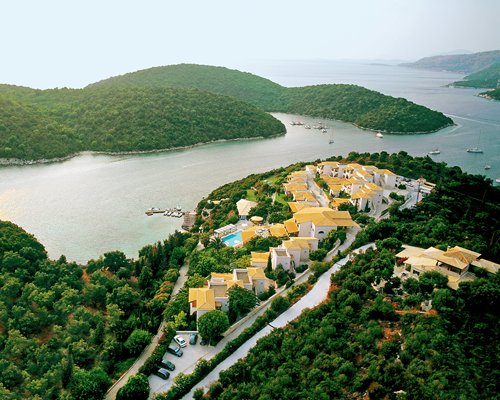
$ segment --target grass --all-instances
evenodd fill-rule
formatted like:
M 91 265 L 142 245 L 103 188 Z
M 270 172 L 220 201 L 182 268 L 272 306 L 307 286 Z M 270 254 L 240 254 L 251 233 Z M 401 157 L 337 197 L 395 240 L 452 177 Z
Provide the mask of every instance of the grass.
M 250 189 L 248 189 L 247 192 L 246 199 L 250 201 L 257 201 L 256 196 L 256 192 L 254 190 Z
M 287 202 L 285 194 L 281 193 L 276 196 L 276 200 L 275 201 L 279 203 L 284 204 L 286 206 L 288 206 L 288 202 Z

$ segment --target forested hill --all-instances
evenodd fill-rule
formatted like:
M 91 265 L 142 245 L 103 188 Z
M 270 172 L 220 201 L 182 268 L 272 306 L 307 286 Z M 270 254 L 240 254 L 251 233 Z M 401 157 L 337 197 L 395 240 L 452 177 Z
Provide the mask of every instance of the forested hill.
M 412 133 L 419 132 L 423 133 L 435 131 L 453 123 L 452 119 L 441 113 L 416 104 L 402 98 L 395 98 L 355 85 L 335 84 L 337 85 L 320 85 L 288 89 L 286 94 L 287 104 L 283 111 L 294 113 L 340 120 L 353 123 L 360 127 L 392 133 Z
M 497 62 L 500 62 L 500 50 L 495 50 L 493 51 L 482 52 L 471 54 L 449 55 L 444 55 L 428 57 L 423 58 L 415 62 L 400 64 L 401 66 L 422 69 L 426 69 L 440 71 L 447 71 L 468 74 L 481 70 Z
M 500 100 L 500 89 L 497 89 L 493 90 L 481 93 L 480 95 L 487 98 L 495 100 Z
M 454 82 L 453 85 L 458 86 L 464 87 L 483 88 L 487 88 L 494 89 L 500 86 L 500 61 L 486 68 L 465 77 L 460 81 Z
M 269 111 L 275 110 L 279 104 L 280 98 L 285 88 L 267 79 L 248 73 L 222 67 L 192 64 L 181 64 L 145 69 L 110 78 L 90 85 L 87 87 L 157 87 L 193 88 L 234 97 Z
M 331 118 L 353 123 L 364 128 L 396 133 L 404 133 L 431 132 L 452 124 L 452 120 L 441 113 L 399 98 L 389 96 L 354 85 L 319 85 L 300 88 L 285 88 L 271 81 L 252 74 L 220 67 L 200 65 L 182 64 L 147 69 L 111 78 L 95 83 L 89 87 L 175 87 L 196 88 L 235 97 L 255 105 L 266 111 L 288 112 L 324 118 Z
M 4 85 L 0 85 L 0 158 L 15 158 L 27 160 L 47 159 L 67 156 L 82 151 L 126 152 L 131 151 L 147 151 L 187 146 L 216 140 L 272 136 L 285 133 L 285 128 L 281 122 L 254 106 L 231 97 L 193 89 L 138 87 L 132 88 L 99 87 L 82 89 L 62 89 L 40 90 Z

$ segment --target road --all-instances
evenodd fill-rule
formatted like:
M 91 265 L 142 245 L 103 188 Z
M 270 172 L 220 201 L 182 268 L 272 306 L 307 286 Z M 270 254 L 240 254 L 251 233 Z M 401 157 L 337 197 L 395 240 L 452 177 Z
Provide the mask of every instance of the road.
M 139 370 L 152 353 L 156 347 L 159 339 L 163 332 L 164 322 L 162 322 L 156 334 L 149 345 L 144 350 L 127 372 L 122 375 L 111 387 L 106 394 L 105 398 L 108 400 L 112 400 L 116 398 L 116 395 L 119 389 L 125 385 L 130 377 L 138 373 Z M 183 286 L 187 279 L 187 273 L 188 267 L 185 263 L 179 271 L 180 275 L 176 282 L 173 289 L 171 299 Z
M 305 309 L 314 307 L 318 305 L 326 299 L 330 286 L 330 279 L 331 275 L 339 270 L 344 265 L 348 262 L 350 257 L 348 256 L 336 263 L 325 273 L 320 277 L 310 292 L 306 294 L 303 298 L 279 316 L 268 325 L 257 333 L 241 346 L 229 357 L 220 364 L 200 382 L 186 395 L 182 399 L 188 400 L 193 398 L 194 390 L 199 387 L 203 387 L 206 392 L 210 384 L 219 379 L 220 372 L 227 369 L 234 364 L 240 359 L 246 357 L 250 349 L 255 346 L 256 342 L 261 338 L 267 335 L 275 328 L 280 328 L 285 326 L 291 321 L 297 318 Z M 353 253 L 356 253 L 371 248 L 375 247 L 373 243 L 357 248 Z M 338 249 L 342 250 L 348 247 L 347 241 Z

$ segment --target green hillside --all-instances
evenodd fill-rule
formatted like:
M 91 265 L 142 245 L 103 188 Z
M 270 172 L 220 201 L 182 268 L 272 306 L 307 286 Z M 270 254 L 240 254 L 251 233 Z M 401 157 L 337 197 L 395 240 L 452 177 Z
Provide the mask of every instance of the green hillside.
M 284 133 L 285 129 L 282 123 L 266 113 L 248 104 L 233 98 L 193 89 L 153 88 L 114 88 L 110 87 L 78 89 L 37 90 L 0 85 L 0 158 L 36 159 L 62 157 L 84 150 L 113 152 L 144 151 L 173 148 L 224 139 L 255 137 L 267 137 Z
M 234 97 L 260 107 L 267 111 L 273 111 L 278 107 L 280 97 L 285 88 L 267 79 L 248 73 L 221 67 L 192 64 L 180 64 L 146 69 L 114 77 L 89 85 L 89 87 L 157 87 L 193 88 Z
M 493 89 L 499 87 L 500 83 L 500 61 L 480 71 L 474 73 L 467 76 L 462 80 L 453 83 L 453 85 L 458 86 L 464 87 L 483 88 L 491 88 Z
M 286 96 L 287 102 L 286 112 L 302 114 L 340 120 L 353 123 L 360 127 L 389 132 L 401 133 L 430 132 L 440 129 L 445 126 L 453 124 L 452 120 L 441 113 L 413 103 L 401 98 L 394 98 L 359 86 L 338 84 L 334 85 L 320 85 L 288 89 Z
M 266 111 L 276 111 L 301 114 L 324 118 L 331 118 L 353 123 L 369 129 L 401 133 L 432 132 L 453 123 L 451 119 L 438 112 L 402 99 L 398 99 L 354 85 L 321 85 L 298 88 L 285 88 L 271 81 L 255 75 L 221 67 L 183 64 L 148 69 L 131 73 L 101 81 L 90 86 L 109 87 L 175 87 L 196 88 L 235 97 L 255 105 Z

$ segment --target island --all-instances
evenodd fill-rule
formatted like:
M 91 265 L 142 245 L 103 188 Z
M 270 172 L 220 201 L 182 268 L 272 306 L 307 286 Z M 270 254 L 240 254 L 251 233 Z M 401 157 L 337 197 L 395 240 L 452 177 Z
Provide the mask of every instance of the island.
M 464 77 L 463 80 L 452 83 L 453 86 L 462 87 L 481 88 L 494 89 L 498 87 L 500 82 L 500 61 L 478 71 Z
M 492 100 L 500 100 L 500 89 L 494 89 L 494 90 L 483 92 L 479 94 L 479 96 Z

